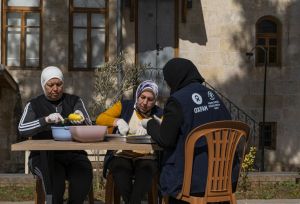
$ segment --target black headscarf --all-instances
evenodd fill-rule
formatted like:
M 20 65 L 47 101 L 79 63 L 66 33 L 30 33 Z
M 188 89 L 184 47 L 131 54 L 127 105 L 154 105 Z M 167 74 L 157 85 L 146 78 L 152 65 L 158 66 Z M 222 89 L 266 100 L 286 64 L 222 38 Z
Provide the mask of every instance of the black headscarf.
M 164 80 L 166 81 L 169 86 L 171 90 L 170 92 L 171 94 L 180 89 L 191 83 L 196 82 L 203 83 L 204 79 L 200 74 L 195 65 L 189 60 L 182 58 L 173 58 L 167 62 L 163 69 Z

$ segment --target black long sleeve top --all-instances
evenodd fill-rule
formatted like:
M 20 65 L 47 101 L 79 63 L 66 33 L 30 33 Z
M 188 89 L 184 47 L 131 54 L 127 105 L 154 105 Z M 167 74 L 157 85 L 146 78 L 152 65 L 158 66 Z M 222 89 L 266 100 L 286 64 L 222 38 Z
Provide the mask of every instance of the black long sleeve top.
M 162 147 L 167 149 L 171 149 L 175 148 L 177 142 L 177 138 L 180 132 L 180 128 L 183 121 L 183 113 L 180 105 L 178 101 L 174 98 L 170 97 L 167 102 L 164 109 L 163 119 L 161 125 L 158 124 L 156 120 L 153 119 L 148 122 L 147 127 L 147 131 L 149 135 L 151 135 L 158 145 Z

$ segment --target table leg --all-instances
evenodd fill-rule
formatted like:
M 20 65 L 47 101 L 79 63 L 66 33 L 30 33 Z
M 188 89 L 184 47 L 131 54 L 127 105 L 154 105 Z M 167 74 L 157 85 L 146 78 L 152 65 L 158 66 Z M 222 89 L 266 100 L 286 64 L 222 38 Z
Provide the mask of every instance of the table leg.
M 52 204 L 53 183 L 52 174 L 53 176 L 54 158 L 54 152 L 50 151 L 41 151 L 40 154 L 41 160 L 41 164 L 42 172 L 44 173 L 43 177 L 45 187 L 46 199 L 46 203 L 48 204 Z
M 46 201 L 45 199 L 46 204 L 52 204 L 52 194 L 48 194 L 50 195 L 46 195 Z

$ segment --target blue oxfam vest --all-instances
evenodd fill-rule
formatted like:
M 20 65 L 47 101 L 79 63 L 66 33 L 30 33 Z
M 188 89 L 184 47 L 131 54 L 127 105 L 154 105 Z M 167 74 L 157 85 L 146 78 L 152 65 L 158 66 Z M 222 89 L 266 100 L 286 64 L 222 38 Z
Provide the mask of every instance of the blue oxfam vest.
M 184 164 L 184 146 L 186 137 L 191 130 L 200 125 L 210 122 L 220 120 L 230 120 L 231 116 L 225 106 L 216 93 L 209 89 L 199 83 L 192 83 L 172 94 L 171 97 L 175 98 L 179 103 L 181 107 L 184 119 L 181 128 L 180 134 L 178 138 L 177 144 L 175 149 L 165 151 L 164 155 L 168 158 L 164 158 L 165 162 L 163 165 L 160 180 L 162 192 L 163 195 L 172 195 L 174 198 L 178 194 L 182 187 Z M 205 191 L 207 172 L 207 150 L 206 141 L 203 137 L 196 145 L 195 156 L 192 179 L 191 193 L 196 194 L 201 194 Z M 197 176 L 193 173 L 197 171 Z

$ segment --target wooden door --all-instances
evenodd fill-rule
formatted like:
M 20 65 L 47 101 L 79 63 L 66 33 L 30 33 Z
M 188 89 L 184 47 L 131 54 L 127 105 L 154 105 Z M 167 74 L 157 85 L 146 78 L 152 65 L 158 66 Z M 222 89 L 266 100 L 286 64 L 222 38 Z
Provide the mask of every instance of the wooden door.
M 151 79 L 157 82 L 160 86 L 164 86 L 163 82 L 162 69 L 166 62 L 170 59 L 176 56 L 177 43 L 178 39 L 176 39 L 177 34 L 178 30 L 177 25 L 177 16 L 178 0 L 138 0 L 136 5 L 137 7 L 137 20 L 136 53 L 137 63 L 144 64 L 150 64 L 151 68 L 147 70 L 145 77 L 147 79 Z M 165 89 L 160 91 L 166 91 Z

